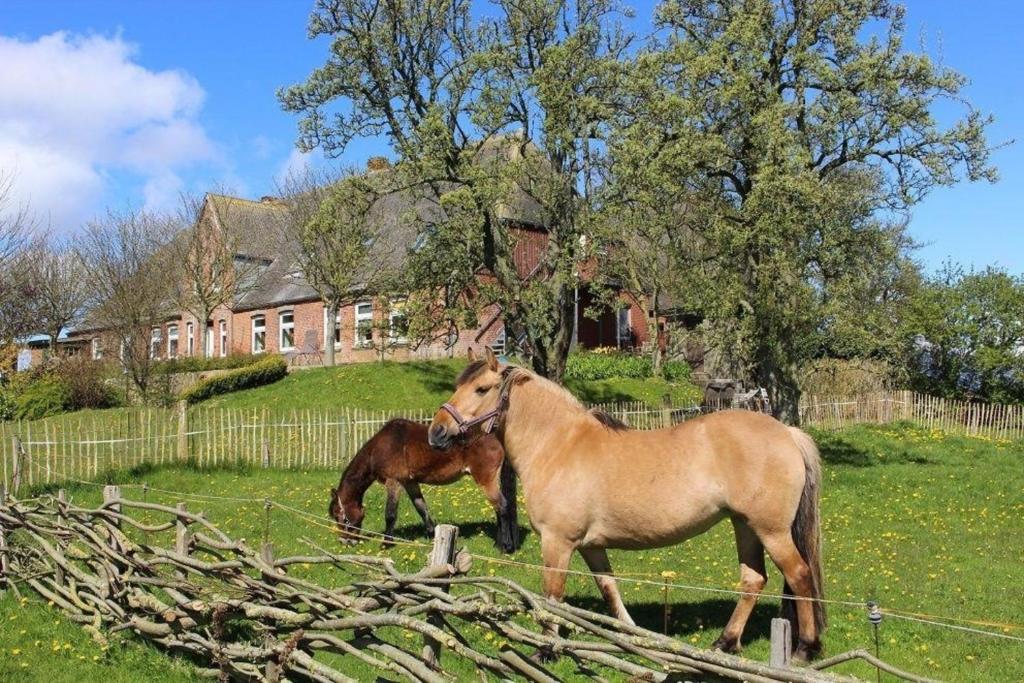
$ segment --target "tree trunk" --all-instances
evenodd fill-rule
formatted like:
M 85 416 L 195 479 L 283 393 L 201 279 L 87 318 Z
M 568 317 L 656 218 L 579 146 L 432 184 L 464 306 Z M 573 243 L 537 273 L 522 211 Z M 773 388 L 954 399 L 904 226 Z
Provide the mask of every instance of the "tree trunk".
M 336 364 L 335 355 L 335 346 L 334 341 L 336 333 L 336 320 L 339 306 L 335 303 L 328 303 L 326 310 L 326 315 L 324 341 L 324 361 L 326 366 L 333 366 Z
M 790 426 L 800 426 L 799 403 L 801 393 L 796 379 L 795 364 L 781 360 L 776 349 L 761 347 L 756 352 L 755 378 L 759 387 L 766 388 L 773 416 Z
M 572 345 L 575 309 L 574 288 L 566 286 L 560 286 L 552 292 L 556 303 L 553 313 L 558 322 L 547 335 L 531 334 L 530 342 L 533 347 L 532 365 L 536 372 L 561 385 L 564 379 L 567 358 Z

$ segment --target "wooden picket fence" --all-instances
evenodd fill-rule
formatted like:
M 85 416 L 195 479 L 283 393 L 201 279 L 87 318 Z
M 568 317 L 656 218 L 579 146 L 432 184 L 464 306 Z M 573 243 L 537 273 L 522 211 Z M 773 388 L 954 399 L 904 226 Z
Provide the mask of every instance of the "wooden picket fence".
M 331 410 L 280 410 L 270 409 L 186 408 L 182 405 L 170 409 L 142 408 L 74 413 L 41 420 L 0 423 L 0 454 L 3 482 L 13 489 L 13 484 L 43 484 L 75 479 L 94 480 L 104 472 L 135 467 L 192 461 L 203 467 L 240 462 L 278 468 L 317 468 L 340 469 L 387 420 L 397 416 L 428 422 L 434 411 L 382 412 L 346 408 Z M 1024 438 L 1024 407 L 947 400 L 906 391 L 892 391 L 853 397 L 805 397 L 801 404 L 802 424 L 831 430 L 855 423 L 884 423 L 906 420 L 949 433 L 1009 439 Z M 596 405 L 636 429 L 651 429 L 674 425 L 702 412 L 693 405 L 653 407 L 639 401 Z

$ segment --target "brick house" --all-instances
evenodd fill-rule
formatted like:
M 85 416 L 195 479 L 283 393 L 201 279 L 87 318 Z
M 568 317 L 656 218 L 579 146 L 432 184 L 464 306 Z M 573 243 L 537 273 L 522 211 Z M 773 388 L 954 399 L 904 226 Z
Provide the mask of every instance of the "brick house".
M 340 309 L 337 328 L 331 340 L 325 304 L 297 266 L 288 249 L 276 242 L 274 224 L 288 208 L 280 201 L 267 196 L 257 201 L 208 193 L 198 220 L 214 223 L 241 219 L 252 234 L 244 252 L 233 256 L 251 266 L 253 281 L 239 290 L 231 305 L 219 308 L 204 322 L 187 312 L 170 312 L 164 322 L 150 331 L 150 356 L 161 359 L 195 356 L 218 357 L 238 354 L 281 353 L 294 365 L 315 365 L 322 361 L 324 347 L 333 341 L 338 364 L 378 360 L 383 335 L 388 335 L 387 358 L 400 361 L 462 355 L 470 347 L 489 346 L 501 354 L 508 349 L 501 311 L 494 307 L 481 312 L 477 329 L 462 330 L 450 349 L 441 343 L 423 344 L 414 349 L 402 337 L 404 325 L 400 301 L 389 302 L 372 296 Z M 585 289 L 578 294 L 577 337 L 580 347 L 615 346 L 625 348 L 641 347 L 646 341 L 647 329 L 641 308 L 633 296 L 623 293 L 620 311 L 608 311 L 597 321 L 583 315 L 592 298 Z M 518 207 L 500 209 L 507 229 L 515 233 L 514 262 L 519 273 L 526 277 L 537 266 L 547 242 L 547 232 L 531 216 L 536 213 L 525 201 Z M 377 212 L 382 241 L 401 259 L 417 238 L 397 216 L 410 209 L 411 201 L 396 194 L 383 198 Z M 85 328 L 73 330 L 65 341 L 98 360 L 110 355 L 110 342 L 105 343 L 103 330 Z M 208 329 L 206 348 L 201 348 L 201 324 Z M 380 162 L 372 159 L 369 166 L 371 173 Z M 490 277 L 482 270 L 480 278 Z

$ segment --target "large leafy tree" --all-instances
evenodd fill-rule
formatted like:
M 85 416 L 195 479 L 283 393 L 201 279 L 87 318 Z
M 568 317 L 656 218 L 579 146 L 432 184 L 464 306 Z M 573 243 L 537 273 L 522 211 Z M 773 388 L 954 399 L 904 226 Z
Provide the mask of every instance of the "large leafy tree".
M 962 117 L 946 127 L 937 121 L 935 111 L 939 103 L 962 103 L 963 77 L 924 56 L 903 51 L 903 9 L 885 0 L 851 3 L 844 0 L 669 0 L 657 8 L 660 36 L 638 56 L 631 72 L 632 99 L 614 142 L 615 173 L 621 201 L 652 204 L 669 191 L 685 209 L 682 228 L 692 235 L 673 255 L 687 279 L 679 295 L 724 333 L 717 339 L 741 358 L 751 379 L 767 389 L 778 417 L 796 423 L 799 392 L 795 374 L 800 363 L 820 349 L 820 334 L 842 289 L 856 284 L 852 275 L 888 257 L 890 266 L 900 261 L 898 218 L 937 185 L 950 185 L 963 178 L 995 180 L 984 133 L 989 119 L 968 106 Z
M 574 323 L 574 292 L 586 254 L 587 190 L 592 184 L 595 164 L 629 39 L 617 26 L 615 8 L 609 0 L 498 0 L 490 17 L 475 20 L 468 0 L 319 0 L 310 18 L 309 34 L 331 38 L 330 58 L 305 81 L 278 94 L 285 109 L 301 114 L 299 147 L 308 150 L 319 147 L 328 155 L 339 155 L 354 138 L 384 136 L 398 156 L 409 187 L 425 187 L 455 213 L 446 232 L 426 231 L 427 241 L 440 236 L 459 245 L 452 267 L 421 268 L 410 271 L 442 279 L 417 283 L 421 289 L 459 300 L 450 290 L 463 273 L 467 249 L 494 277 L 493 283 L 476 291 L 475 307 L 497 304 L 509 326 L 526 334 L 535 369 L 557 380 L 563 375 Z M 545 226 L 547 238 L 537 267 L 524 272 L 515 260 L 517 232 L 508 230 L 509 221 L 525 219 Z M 434 249 L 435 257 L 443 260 L 447 250 Z
M 947 265 L 940 273 L 926 281 L 912 299 L 902 326 L 910 376 L 913 386 L 924 391 L 952 397 L 973 397 L 996 402 L 1024 402 L 1024 279 L 993 267 L 977 272 L 965 272 L 957 266 Z

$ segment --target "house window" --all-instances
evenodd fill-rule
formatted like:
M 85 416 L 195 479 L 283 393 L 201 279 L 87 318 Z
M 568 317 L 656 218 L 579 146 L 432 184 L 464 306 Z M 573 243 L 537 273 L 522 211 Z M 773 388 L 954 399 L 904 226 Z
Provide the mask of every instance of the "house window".
M 329 310 L 326 306 L 324 309 L 324 328 L 325 332 L 324 336 L 325 346 L 332 335 L 333 337 L 335 348 L 340 348 L 341 344 L 341 313 L 340 309 L 337 311 L 333 328 L 333 336 L 331 333 L 331 327 L 329 321 Z
M 157 359 L 159 356 L 160 350 L 162 343 L 162 334 L 160 328 L 153 328 L 151 332 L 150 351 L 150 359 Z
M 260 353 L 266 350 L 266 327 L 265 316 L 262 315 L 252 316 L 251 327 L 251 347 L 252 353 Z
M 617 315 L 617 339 L 619 347 L 632 345 L 631 312 L 631 307 L 619 308 Z
M 373 340 L 373 310 L 372 303 L 368 302 L 357 303 L 355 307 L 355 332 L 354 345 L 360 347 L 372 346 Z
M 195 351 L 195 347 L 194 324 L 190 321 L 186 326 L 187 350 L 187 356 L 193 356 Z
M 167 350 L 167 354 L 168 358 L 176 358 L 178 354 L 178 345 L 179 341 L 178 330 L 178 325 L 168 325 Z
M 219 320 L 219 345 L 221 357 L 226 357 L 228 354 L 228 339 L 227 324 L 225 320 Z
M 389 312 L 389 335 L 391 343 L 396 344 L 403 344 L 407 343 L 408 329 L 408 320 L 404 308 L 404 303 L 400 302 L 392 302 Z
M 206 326 L 206 335 L 204 349 L 205 358 L 213 357 L 214 345 L 214 327 L 212 322 L 208 322 Z
M 97 337 L 91 340 L 91 350 L 93 360 L 98 360 L 102 359 L 103 352 L 101 339 Z
M 294 342 L 295 338 L 294 311 L 286 311 L 279 314 L 280 330 L 280 340 L 279 349 L 283 351 L 294 349 L 295 345 Z
M 498 334 L 489 346 L 496 355 L 504 355 L 506 352 L 506 331 L 504 327 L 502 327 Z

